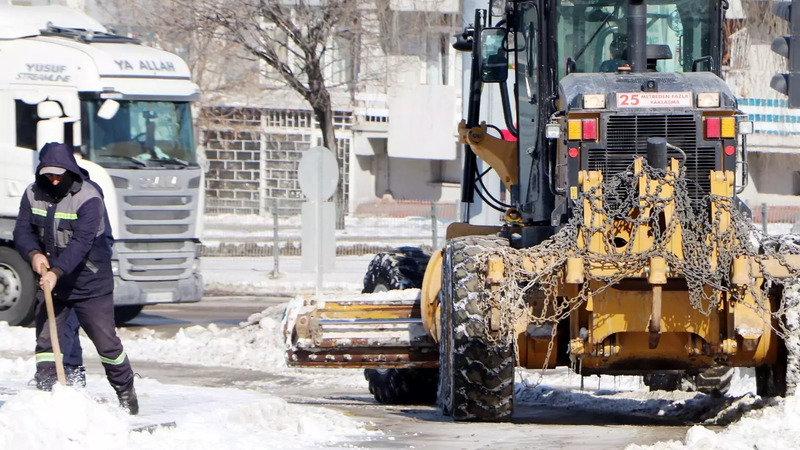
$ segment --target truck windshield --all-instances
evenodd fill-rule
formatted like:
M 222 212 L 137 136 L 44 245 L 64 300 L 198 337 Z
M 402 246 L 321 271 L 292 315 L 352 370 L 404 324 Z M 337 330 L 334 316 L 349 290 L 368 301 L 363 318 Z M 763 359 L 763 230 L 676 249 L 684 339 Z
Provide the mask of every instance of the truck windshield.
M 616 72 L 618 66 L 627 62 L 627 29 L 628 0 L 557 0 L 557 50 L 559 65 L 559 79 L 565 75 L 566 61 L 570 58 L 575 61 L 575 72 Z M 706 61 L 712 56 L 711 33 L 720 33 L 719 29 L 713 28 L 720 22 L 712 16 L 719 13 L 712 3 L 719 0 L 648 0 L 647 5 L 647 44 L 660 44 L 669 46 L 673 58 L 659 60 L 655 69 L 660 72 L 689 72 L 696 61 Z M 697 70 L 709 70 L 709 63 L 700 63 Z
M 118 101 L 118 109 L 107 112 L 106 108 L 100 110 L 105 100 L 82 100 L 83 151 L 87 158 L 102 166 L 115 168 L 132 167 L 176 167 L 195 166 L 197 163 L 193 140 L 192 121 L 189 102 L 143 101 Z

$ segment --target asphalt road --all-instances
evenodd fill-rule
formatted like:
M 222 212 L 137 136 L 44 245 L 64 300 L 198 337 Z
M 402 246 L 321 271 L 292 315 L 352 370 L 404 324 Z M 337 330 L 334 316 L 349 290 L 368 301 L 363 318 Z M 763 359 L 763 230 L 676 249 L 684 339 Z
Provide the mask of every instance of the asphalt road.
M 213 323 L 220 327 L 237 326 L 240 322 L 244 321 L 252 314 L 260 312 L 269 307 L 279 305 L 288 301 L 288 297 L 267 297 L 240 296 L 236 297 L 206 297 L 196 303 L 168 304 L 159 304 L 147 306 L 138 316 L 126 324 L 124 328 L 151 328 L 166 333 L 175 332 L 180 328 L 195 325 L 201 325 L 206 326 Z

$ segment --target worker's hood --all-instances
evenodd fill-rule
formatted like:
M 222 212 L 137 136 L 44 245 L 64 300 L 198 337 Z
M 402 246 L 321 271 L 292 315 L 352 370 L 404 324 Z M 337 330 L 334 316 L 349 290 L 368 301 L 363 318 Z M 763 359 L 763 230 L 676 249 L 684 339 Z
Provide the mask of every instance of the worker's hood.
M 72 147 L 66 144 L 52 142 L 44 145 L 39 154 L 39 164 L 36 169 L 36 173 L 37 179 L 40 175 L 40 170 L 44 167 L 57 167 L 62 168 L 70 172 L 74 181 L 82 181 L 89 178 L 88 173 L 78 165 L 73 153 Z

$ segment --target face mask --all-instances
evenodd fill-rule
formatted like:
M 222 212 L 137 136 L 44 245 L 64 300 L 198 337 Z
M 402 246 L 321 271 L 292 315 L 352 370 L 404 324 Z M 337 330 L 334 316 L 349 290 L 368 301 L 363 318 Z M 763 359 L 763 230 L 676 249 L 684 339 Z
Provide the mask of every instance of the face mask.
M 59 200 L 66 196 L 73 183 L 73 179 L 71 173 L 68 171 L 63 174 L 59 184 L 54 186 L 46 176 L 37 176 L 37 183 L 42 187 L 45 192 L 56 200 Z

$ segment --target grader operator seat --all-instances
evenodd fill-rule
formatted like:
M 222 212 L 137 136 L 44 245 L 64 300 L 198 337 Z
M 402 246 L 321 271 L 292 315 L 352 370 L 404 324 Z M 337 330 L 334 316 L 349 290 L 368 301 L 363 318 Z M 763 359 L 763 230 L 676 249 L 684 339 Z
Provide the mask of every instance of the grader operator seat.
M 661 44 L 650 44 L 646 46 L 647 71 L 657 71 L 656 67 L 658 60 L 669 60 L 673 58 L 673 56 L 669 45 Z
M 600 72 L 616 72 L 620 67 L 628 64 L 627 48 L 624 48 L 624 42 L 615 37 L 610 46 L 610 51 L 613 58 L 602 62 L 600 68 Z M 669 46 L 664 44 L 650 44 L 646 46 L 647 71 L 652 72 L 657 71 L 657 63 L 661 60 L 669 60 L 674 57 Z

